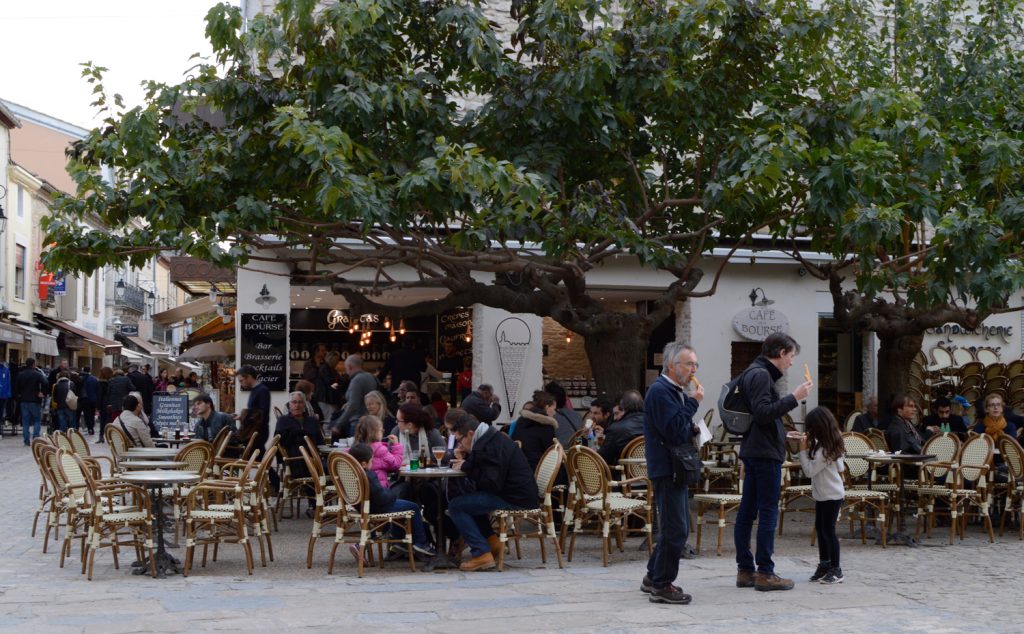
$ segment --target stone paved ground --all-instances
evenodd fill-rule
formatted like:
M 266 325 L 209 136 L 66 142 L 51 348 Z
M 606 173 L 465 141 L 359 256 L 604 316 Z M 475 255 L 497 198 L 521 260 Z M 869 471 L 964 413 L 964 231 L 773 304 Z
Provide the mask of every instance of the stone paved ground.
M 266 631 L 294 627 L 323 630 L 344 628 L 486 633 L 496 631 L 669 631 L 695 627 L 712 632 L 784 631 L 789 632 L 1016 632 L 1023 631 L 1019 578 L 1024 544 L 1010 534 L 990 545 L 975 526 L 964 542 L 951 547 L 937 536 L 920 548 L 865 546 L 857 539 L 842 539 L 845 584 L 827 587 L 805 581 L 816 562 L 816 551 L 809 546 L 810 514 L 787 520 L 787 535 L 777 540 L 777 570 L 798 580 L 792 592 L 760 593 L 735 588 L 731 544 L 721 558 L 707 552 L 695 560 L 682 562 L 680 584 L 695 597 L 690 606 L 651 605 L 638 589 L 646 561 L 633 538 L 624 553 L 613 553 L 611 566 L 601 568 L 599 541 L 592 537 L 578 539 L 576 559 L 563 570 L 540 564 L 536 542 L 524 544 L 524 560 L 511 562 L 505 573 L 415 572 L 392 563 L 383 571 L 373 568 L 358 580 L 351 557 L 340 553 L 334 576 L 326 575 L 327 542 L 321 542 L 312 571 L 303 566 L 309 520 L 285 520 L 274 538 L 277 560 L 248 578 L 239 548 L 226 546 L 220 561 L 186 579 L 177 576 L 163 580 L 132 576 L 125 568 L 114 570 L 108 550 L 98 556 L 94 582 L 88 582 L 73 563 L 61 570 L 55 554 L 41 554 L 41 539 L 29 537 L 38 477 L 29 451 L 18 438 L 0 440 L 0 466 L 5 480 L 0 549 L 0 630 L 42 632 L 97 632 Z

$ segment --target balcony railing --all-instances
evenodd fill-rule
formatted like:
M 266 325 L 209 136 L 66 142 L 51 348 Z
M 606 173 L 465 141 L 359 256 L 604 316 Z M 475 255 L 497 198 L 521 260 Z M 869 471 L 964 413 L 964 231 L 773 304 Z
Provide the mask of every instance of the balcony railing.
M 138 286 L 130 285 L 125 285 L 123 296 L 119 298 L 115 291 L 115 306 L 129 309 L 142 314 L 145 309 L 145 303 L 146 291 Z

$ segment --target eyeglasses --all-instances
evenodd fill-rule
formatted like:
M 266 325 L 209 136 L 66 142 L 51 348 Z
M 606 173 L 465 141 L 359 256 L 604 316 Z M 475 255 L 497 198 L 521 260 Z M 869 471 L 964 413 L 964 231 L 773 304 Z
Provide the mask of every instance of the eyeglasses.
M 984 406 L 987 408 L 1003 408 L 1003 403 L 997 402 L 992 402 L 994 403 L 989 403 Z
M 699 368 L 699 363 L 695 362 L 681 362 L 677 364 L 694 370 L 695 370 Z

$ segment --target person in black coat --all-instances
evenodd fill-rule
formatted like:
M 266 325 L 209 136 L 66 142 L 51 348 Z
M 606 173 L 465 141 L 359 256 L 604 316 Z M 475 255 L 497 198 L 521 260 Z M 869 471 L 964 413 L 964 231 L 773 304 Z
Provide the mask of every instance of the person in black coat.
M 121 412 L 124 399 L 134 388 L 130 379 L 125 375 L 121 369 L 115 369 L 112 376 L 107 385 L 107 391 L 105 404 L 107 409 L 107 421 L 113 421 Z
M 556 437 L 556 432 L 558 424 L 554 417 L 556 406 L 554 398 L 545 391 L 535 391 L 531 402 L 526 404 L 521 412 L 520 418 L 514 423 L 511 435 L 512 439 L 521 443 L 523 452 L 532 470 L 536 471 L 536 467 L 544 453 L 552 444 Z
M 461 404 L 461 408 L 481 422 L 490 423 L 494 421 L 500 414 L 501 410 L 500 399 L 493 391 L 493 387 L 489 384 L 481 384 L 478 388 L 463 400 Z
M 324 444 L 324 439 L 320 423 L 314 418 L 306 414 L 306 401 L 303 392 L 291 392 L 288 404 L 289 413 L 278 418 L 274 434 L 280 436 L 280 444 L 293 478 L 304 478 L 310 475 L 308 468 L 299 451 L 299 447 L 305 445 L 305 437 L 310 436 L 318 446 Z
M 18 400 L 23 432 L 23 439 L 26 446 L 30 445 L 30 430 L 33 438 L 39 437 L 41 430 L 41 405 L 49 386 L 45 376 L 37 369 L 35 357 L 26 359 L 26 364 L 16 377 L 12 391 L 12 397 Z
M 554 417 L 560 424 L 556 434 L 564 448 L 568 449 L 570 440 L 575 433 L 580 430 L 583 424 L 581 415 L 573 409 L 564 388 L 552 380 L 543 389 L 554 397 L 557 408 Z
M 499 509 L 535 508 L 539 503 L 535 479 L 524 454 L 510 438 L 496 428 L 484 423 L 479 423 L 472 415 L 464 415 L 449 425 L 457 440 L 456 457 L 452 462 L 452 467 L 462 471 L 475 488 L 474 492 L 458 496 L 450 501 L 448 514 L 464 540 L 469 545 L 472 558 L 459 565 L 462 571 L 486 570 L 495 567 L 494 552 L 502 546 L 490 526 L 489 513 Z
M 628 443 L 633 439 L 644 435 L 644 424 L 643 397 L 635 390 L 626 391 L 620 400 L 619 407 L 624 413 L 622 418 L 609 425 L 604 433 L 604 442 L 598 452 L 609 466 L 617 465 L 622 452 Z
M 128 378 L 132 385 L 135 391 L 139 392 L 142 397 L 143 408 L 147 415 L 150 415 L 152 411 L 152 399 L 155 386 L 150 376 L 140 371 L 138 365 L 133 364 L 129 366 Z
M 934 401 L 931 413 L 923 419 L 922 424 L 924 428 L 934 431 L 942 432 L 942 425 L 949 425 L 949 430 L 956 435 L 962 440 L 966 438 L 968 430 L 966 423 L 963 417 L 951 413 L 952 402 L 947 397 L 940 397 Z

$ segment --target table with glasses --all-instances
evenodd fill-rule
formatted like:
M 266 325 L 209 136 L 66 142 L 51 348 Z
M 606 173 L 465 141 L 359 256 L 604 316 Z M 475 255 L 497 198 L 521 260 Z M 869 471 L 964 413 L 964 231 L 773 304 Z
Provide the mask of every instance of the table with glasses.
M 414 469 L 403 467 L 399 472 L 400 476 L 406 478 L 411 484 L 433 480 L 439 481 L 441 486 L 436 487 L 437 505 L 436 529 L 437 533 L 437 554 L 430 558 L 424 567 L 427 572 L 438 569 L 455 568 L 459 565 L 448 556 L 445 539 L 444 519 L 445 515 L 444 502 L 444 493 L 448 479 L 465 477 L 465 473 L 459 470 L 448 467 L 430 467 Z
M 117 477 L 121 480 L 149 488 L 151 493 L 151 503 L 155 508 L 155 521 L 157 529 L 157 550 L 155 556 L 155 566 L 158 578 L 164 578 L 169 574 L 181 573 L 181 562 L 166 551 L 164 535 L 163 488 L 173 486 L 189 484 L 194 484 L 200 481 L 200 474 L 191 471 L 169 470 L 144 470 L 126 472 Z M 133 567 L 133 574 L 138 575 L 146 574 L 149 568 L 148 562 L 134 562 Z
M 902 468 L 897 469 L 898 477 L 898 495 L 897 499 L 898 509 L 896 516 L 897 522 L 897 528 L 896 532 L 888 536 L 887 541 L 889 545 L 900 544 L 912 547 L 917 547 L 917 540 L 904 530 L 904 517 L 906 504 L 904 476 L 904 471 L 902 467 L 907 465 L 919 467 L 927 462 L 931 462 L 937 459 L 935 455 L 921 454 L 879 453 L 875 454 L 866 454 L 862 456 L 869 464 L 872 472 L 869 476 L 867 489 L 871 490 L 874 477 L 874 471 L 878 465 L 898 465 Z

